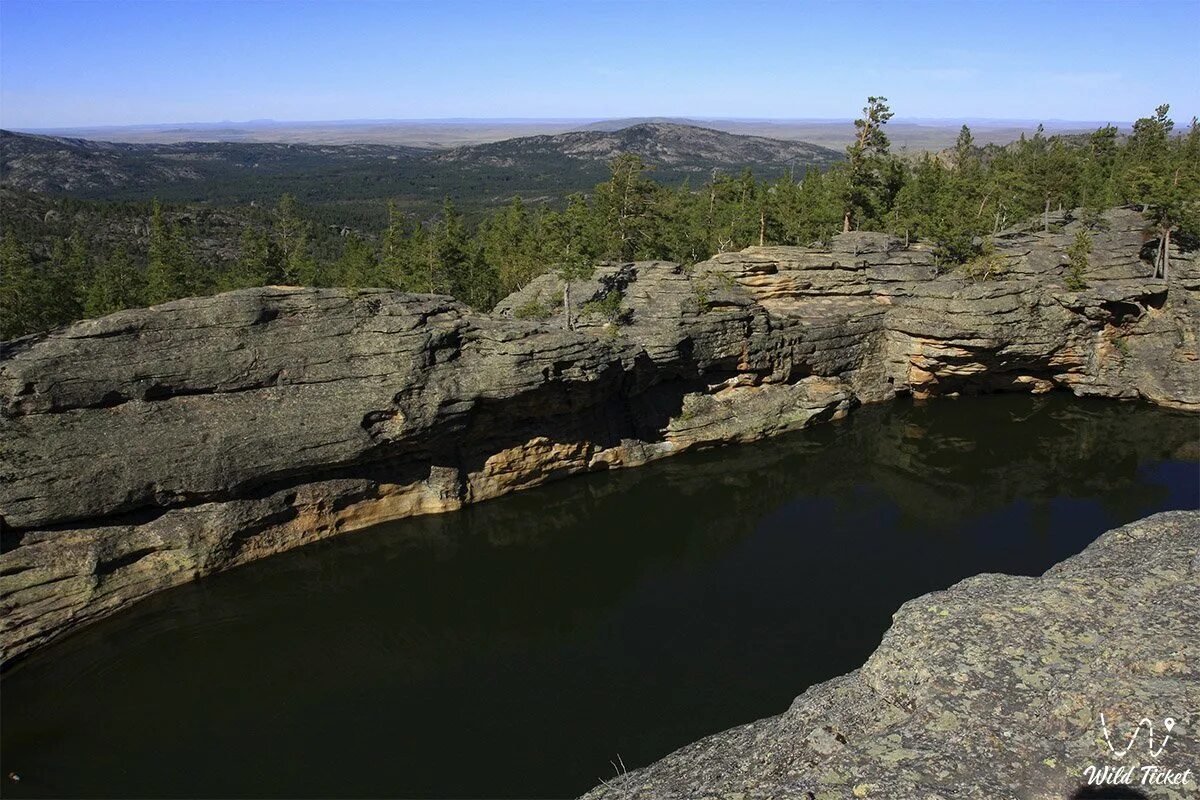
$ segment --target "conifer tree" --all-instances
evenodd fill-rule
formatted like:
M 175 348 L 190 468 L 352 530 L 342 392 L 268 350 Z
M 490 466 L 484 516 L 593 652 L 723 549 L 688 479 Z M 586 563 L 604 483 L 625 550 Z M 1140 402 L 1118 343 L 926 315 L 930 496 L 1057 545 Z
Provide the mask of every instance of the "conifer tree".
M 245 225 L 241 234 L 237 259 L 224 277 L 221 284 L 222 289 L 248 288 L 278 283 L 283 280 L 283 258 L 278 246 L 265 231 L 253 225 Z
M 837 180 L 845 174 L 841 171 L 822 172 L 811 169 L 803 178 L 798 188 L 798 203 L 801 213 L 800 218 L 794 222 L 796 242 L 800 244 L 822 243 L 830 240 L 834 233 L 843 227 L 842 188 Z
M 0 338 L 7 339 L 41 329 L 45 306 L 44 283 L 34 267 L 28 250 L 19 243 L 13 230 L 7 230 L 0 244 Z
M 486 311 L 491 309 L 501 297 L 499 272 L 487 260 L 481 247 L 474 247 L 469 256 L 467 267 L 467 276 L 465 292 L 461 299 L 474 309 Z
M 145 275 L 133 263 L 124 247 L 118 247 L 110 257 L 102 262 L 89 286 L 85 303 L 85 313 L 89 316 L 100 316 L 124 309 L 140 306 L 145 302 L 146 292 Z
M 1154 277 L 1170 278 L 1170 252 L 1173 232 L 1178 229 L 1194 233 L 1199 226 L 1196 219 L 1200 213 L 1195 200 L 1200 189 L 1195 158 L 1200 149 L 1200 136 L 1194 120 L 1190 132 L 1180 141 L 1172 141 L 1171 136 L 1174 124 L 1169 115 L 1169 105 L 1163 104 L 1156 108 L 1153 116 L 1139 119 L 1134 124 L 1129 146 L 1133 164 L 1134 185 L 1158 240 L 1154 264 Z
M 459 299 L 465 299 L 469 291 L 471 251 L 465 221 L 451 199 L 447 197 L 443 202 L 442 211 L 434 227 L 432 238 L 433 261 L 429 292 L 450 294 Z
M 1084 229 L 1078 230 L 1071 245 L 1067 248 L 1068 262 L 1068 274 L 1065 282 L 1067 288 L 1073 291 L 1080 291 L 1087 288 L 1085 276 L 1090 264 L 1089 259 L 1092 248 L 1092 240 L 1090 234 Z
M 1094 211 L 1098 211 L 1112 204 L 1115 190 L 1114 183 L 1118 157 L 1117 128 L 1110 124 L 1097 130 L 1089 136 L 1086 153 L 1086 159 L 1081 172 L 1080 200 L 1083 206 Z
M 412 261 L 410 244 L 406 229 L 406 220 L 394 200 L 389 200 L 387 208 L 387 225 L 381 237 L 381 250 L 379 258 L 380 281 L 385 287 L 399 289 L 409 289 L 412 283 L 411 268 Z
M 160 202 L 156 198 L 153 202 L 150 226 L 149 257 L 146 273 L 146 302 L 156 304 L 188 295 L 190 278 L 177 232 L 166 222 Z
M 424 224 L 418 224 L 413 230 L 409 240 L 409 250 L 411 261 L 411 273 L 407 276 L 408 284 L 401 287 L 406 291 L 422 293 L 435 293 L 442 291 L 439 286 L 440 267 L 438 263 L 433 234 Z
M 311 285 L 316 279 L 316 264 L 310 252 L 311 223 L 300 218 L 295 199 L 291 194 L 284 194 L 281 198 L 275 213 L 275 238 L 282 256 L 283 279 L 286 283 L 294 285 Z
M 843 232 L 849 232 L 854 221 L 870 212 L 872 205 L 872 195 L 878 184 L 878 167 L 881 160 L 887 155 L 890 143 L 882 128 L 894 114 L 886 104 L 887 98 L 871 96 L 863 110 L 863 117 L 855 120 L 856 138 L 847 149 L 846 182 L 843 199 L 844 203 Z
M 1059 139 L 1048 144 L 1037 167 L 1033 182 L 1043 200 L 1043 230 L 1049 231 L 1049 213 L 1052 207 L 1067 208 L 1074 206 L 1074 188 L 1077 182 L 1078 163 L 1073 152 Z
M 354 289 L 377 286 L 380 282 L 376 257 L 373 247 L 362 239 L 357 233 L 352 232 L 344 238 L 342 255 L 334 266 L 329 284 Z
M 480 226 L 479 237 L 484 261 L 497 271 L 499 291 L 508 294 L 524 286 L 544 268 L 538 240 L 538 230 L 520 197 L 515 197 L 508 205 L 490 214 Z
M 604 254 L 620 260 L 633 260 L 637 255 L 639 246 L 650 235 L 651 213 L 658 187 L 646 174 L 650 169 L 637 154 L 623 153 L 610 162 L 610 180 L 596 187 L 596 206 L 606 240 Z M 580 245 L 589 250 L 585 243 Z
M 1154 166 L 1161 165 L 1166 156 L 1174 123 L 1169 117 L 1170 107 L 1168 103 L 1157 106 L 1153 115 L 1139 119 L 1134 123 L 1129 141 L 1129 152 L 1134 162 Z
M 653 255 L 686 264 L 694 264 L 712 255 L 709 245 L 710 236 L 705 224 L 703 212 L 704 193 L 692 190 L 686 181 L 675 190 L 663 193 L 655 209 L 655 226 L 658 233 L 658 240 Z
M 594 273 L 595 253 L 590 209 L 585 198 L 577 193 L 569 198 L 567 208 L 551 224 L 548 252 L 555 273 L 563 283 L 564 327 L 569 330 L 574 328 L 571 295 L 571 282 L 587 279 Z
M 73 230 L 69 236 L 54 243 L 49 263 L 44 266 L 46 284 L 43 297 L 46 307 L 43 321 L 48 326 L 63 324 L 82 318 L 85 287 L 90 277 L 85 243 L 81 234 Z
M 975 219 L 980 219 L 991 199 L 991 194 L 983 179 L 980 156 L 974 145 L 974 138 L 968 126 L 964 124 L 961 128 L 955 144 L 953 156 L 953 179 L 947 188 L 955 195 L 950 203 L 958 213 L 968 215 Z

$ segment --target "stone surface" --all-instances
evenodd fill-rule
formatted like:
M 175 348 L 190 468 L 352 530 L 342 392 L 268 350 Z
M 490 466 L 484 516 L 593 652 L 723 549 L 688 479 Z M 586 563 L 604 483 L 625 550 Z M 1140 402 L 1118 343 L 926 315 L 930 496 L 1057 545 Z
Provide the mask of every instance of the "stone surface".
M 1104 534 L 1082 553 L 1055 566 L 1040 578 L 984 574 L 903 604 L 878 649 L 858 671 L 809 688 L 783 714 L 726 731 L 687 746 L 648 767 L 617 777 L 587 794 L 587 798 L 852 798 L 1021 798 L 1051 800 L 1072 797 L 1087 784 L 1090 766 L 1134 767 L 1133 788 L 1149 797 L 1182 798 L 1200 794 L 1200 588 L 1200 511 L 1164 512 Z M 1119 758 L 1108 748 L 1100 718 L 1103 712 L 1114 749 L 1123 750 L 1143 716 L 1154 722 L 1154 757 L 1149 756 L 1146 726 L 1130 751 Z M 1141 785 L 1142 766 L 1191 772 L 1187 785 Z M 1173 720 L 1166 742 L 1165 719 Z
M 747 441 L 843 415 L 856 405 L 910 393 L 918 398 L 1001 390 L 1042 392 L 1061 387 L 1082 395 L 1144 399 L 1182 409 L 1200 409 L 1200 366 L 1197 359 L 1200 271 L 1193 253 L 1175 253 L 1171 283 L 1152 279 L 1142 254 L 1145 223 L 1134 211 L 1115 210 L 1096 233 L 1087 290 L 1066 290 L 1064 256 L 1078 221 L 1053 234 L 1014 229 L 996 243 L 1010 268 L 1001 280 L 976 282 L 956 273 L 938 275 L 929 251 L 877 233 L 836 236 L 829 250 L 767 246 L 719 256 L 690 268 L 661 261 L 603 265 L 591 280 L 573 283 L 575 330 L 563 329 L 560 280 L 547 274 L 501 303 L 493 314 L 476 314 L 447 297 L 270 286 L 132 310 L 6 343 L 0 363 L 0 530 L 0 643 L 6 659 L 165 587 L 313 540 L 405 515 L 443 511 L 578 472 L 634 465 L 695 447 Z

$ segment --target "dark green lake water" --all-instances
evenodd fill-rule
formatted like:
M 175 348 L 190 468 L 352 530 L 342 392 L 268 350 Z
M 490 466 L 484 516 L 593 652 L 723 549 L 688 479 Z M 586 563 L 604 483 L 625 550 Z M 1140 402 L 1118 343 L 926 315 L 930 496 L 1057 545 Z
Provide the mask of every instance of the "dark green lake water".
M 405 520 L 313 545 L 161 594 L 19 663 L 1 678 L 4 796 L 567 797 L 611 776 L 617 755 L 632 770 L 708 733 L 782 711 L 805 687 L 856 668 L 871 653 L 901 602 L 984 570 L 1036 575 L 1114 526 L 1159 510 L 1200 507 L 1197 418 L 1140 405 L 1059 397 L 995 396 L 917 405 L 905 402 L 861 409 L 843 421 L 775 440 L 687 455 L 638 469 L 577 478 L 441 516 Z

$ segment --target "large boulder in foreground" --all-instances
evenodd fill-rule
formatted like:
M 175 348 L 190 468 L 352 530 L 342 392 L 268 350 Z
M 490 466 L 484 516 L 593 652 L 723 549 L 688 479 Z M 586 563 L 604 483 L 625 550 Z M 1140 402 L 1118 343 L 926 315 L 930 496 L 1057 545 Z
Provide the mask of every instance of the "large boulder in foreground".
M 903 604 L 878 649 L 860 670 L 808 689 L 785 713 L 720 733 L 683 748 L 644 769 L 615 777 L 585 796 L 592 799 L 751 798 L 933 800 L 1015 798 L 1049 800 L 1077 797 L 1192 798 L 1200 789 L 1200 511 L 1163 512 L 1106 533 L 1081 553 L 1036 578 L 983 574 Z M 1108 780 L 1103 786 L 1087 785 L 1098 776 Z

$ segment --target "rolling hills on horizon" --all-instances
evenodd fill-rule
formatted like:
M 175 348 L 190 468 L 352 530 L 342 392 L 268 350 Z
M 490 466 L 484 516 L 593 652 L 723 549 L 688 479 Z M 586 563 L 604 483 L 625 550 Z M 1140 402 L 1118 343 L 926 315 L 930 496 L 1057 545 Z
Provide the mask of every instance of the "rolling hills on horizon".
M 428 160 L 466 170 L 488 168 L 514 169 L 524 174 L 534 174 L 551 167 L 584 169 L 590 163 L 592 176 L 604 180 L 609 162 L 621 153 L 634 153 L 655 168 L 657 178 L 668 183 L 699 175 L 707 178 L 714 169 L 733 174 L 749 167 L 761 177 L 775 177 L 790 169 L 800 174 L 807 168 L 828 166 L 842 158 L 841 152 L 808 143 L 735 134 L 697 126 L 649 121 L 613 130 L 589 130 L 520 138 L 453 149 L 429 156 Z
M 620 152 L 636 152 L 653 168 L 652 177 L 668 185 L 690 178 L 704 180 L 716 169 L 733 175 L 750 168 L 758 177 L 775 177 L 787 171 L 827 166 L 842 158 L 838 151 L 809 143 L 748 136 L 680 124 L 646 123 L 611 131 L 594 130 L 516 138 L 449 149 L 367 144 L 327 145 L 244 142 L 197 142 L 162 144 L 118 143 L 0 131 L 0 184 L 15 189 L 83 199 L 139 201 L 157 197 L 165 201 L 222 204 L 273 202 L 285 192 L 313 204 L 399 198 L 405 206 L 418 208 L 435 204 L 448 196 L 465 206 L 488 206 L 519 196 L 532 200 L 556 201 L 573 192 L 586 191 L 608 176 L 608 162 Z
M 533 136 L 549 136 L 578 131 L 614 131 L 646 123 L 689 125 L 737 134 L 806 142 L 840 150 L 850 143 L 854 130 L 851 119 L 813 119 L 644 116 L 615 118 L 480 119 L 468 118 L 438 119 L 370 119 L 289 121 L 263 120 L 118 125 L 23 129 L 19 132 L 62 138 L 77 138 L 139 144 L 176 144 L 186 142 L 274 143 L 324 145 L 355 144 L 394 145 L 445 149 Z M 1038 119 L 918 118 L 892 118 L 887 129 L 896 149 L 939 150 L 952 145 L 962 124 L 969 124 L 978 143 L 1004 144 L 1036 130 Z M 1048 133 L 1089 132 L 1111 121 L 1124 130 L 1128 121 L 1047 120 L 1042 120 Z

